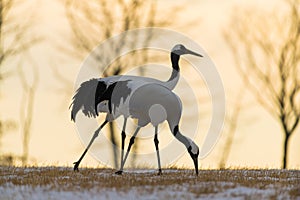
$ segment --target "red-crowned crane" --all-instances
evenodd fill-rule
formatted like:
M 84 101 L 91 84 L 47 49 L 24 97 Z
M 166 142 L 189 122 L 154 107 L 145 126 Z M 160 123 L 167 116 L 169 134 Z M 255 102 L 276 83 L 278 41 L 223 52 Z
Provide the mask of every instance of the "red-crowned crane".
M 87 147 L 78 161 L 74 162 L 74 170 L 78 170 L 78 166 L 102 128 L 109 122 L 112 121 L 121 115 L 125 116 L 121 135 L 122 139 L 121 167 L 124 153 L 124 143 L 126 136 L 125 132 L 127 119 L 130 115 L 128 105 L 129 96 L 138 88 L 149 83 L 154 83 L 162 86 L 170 90 L 174 89 L 179 79 L 179 60 L 181 55 L 188 54 L 203 57 L 203 56 L 185 48 L 182 44 L 177 44 L 172 48 L 171 55 L 171 59 L 173 71 L 170 77 L 166 82 L 151 78 L 146 77 L 122 75 L 120 76 L 112 76 L 104 78 L 93 79 L 83 82 L 77 90 L 70 107 L 72 107 L 71 112 L 71 120 L 75 121 L 77 113 L 81 110 L 87 117 L 97 117 L 99 112 L 106 112 L 107 114 L 105 121 L 103 122 L 95 132 Z M 113 104 L 112 99 L 116 99 Z

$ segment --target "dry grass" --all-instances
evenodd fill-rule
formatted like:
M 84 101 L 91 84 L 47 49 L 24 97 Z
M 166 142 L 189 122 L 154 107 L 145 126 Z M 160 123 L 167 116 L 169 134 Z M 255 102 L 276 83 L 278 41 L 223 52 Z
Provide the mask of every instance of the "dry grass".
M 276 199 L 277 195 L 284 193 L 285 197 L 295 198 L 300 197 L 300 170 L 200 170 L 198 178 L 196 177 L 193 170 L 177 169 L 163 169 L 163 176 L 157 176 L 156 171 L 150 170 L 128 170 L 122 175 L 115 175 L 113 169 L 101 168 L 81 168 L 79 172 L 74 172 L 72 168 L 62 167 L 30 167 L 26 168 L 18 167 L 10 167 L 0 166 L 0 187 L 10 185 L 15 186 L 44 187 L 50 190 L 61 191 L 81 191 L 111 189 L 126 192 L 133 188 L 144 193 L 152 193 L 155 191 L 163 191 L 171 186 L 175 190 L 181 190 L 192 194 L 197 197 L 205 195 L 220 193 L 237 187 L 254 188 L 261 190 L 271 189 L 276 192 L 267 197 L 271 199 Z

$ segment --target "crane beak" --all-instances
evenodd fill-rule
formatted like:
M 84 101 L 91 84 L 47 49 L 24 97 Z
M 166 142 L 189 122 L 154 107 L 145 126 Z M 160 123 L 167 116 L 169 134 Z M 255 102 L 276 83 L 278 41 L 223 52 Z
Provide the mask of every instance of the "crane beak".
M 198 176 L 198 157 L 193 157 L 193 160 L 195 168 L 196 175 Z
M 199 147 L 197 153 L 194 153 L 191 151 L 192 147 L 190 147 L 192 146 L 188 147 L 188 151 L 194 163 L 196 175 L 198 176 L 198 161 L 199 151 Z
M 187 49 L 186 50 L 186 54 L 189 54 L 194 55 L 200 57 L 204 57 L 202 55 Z

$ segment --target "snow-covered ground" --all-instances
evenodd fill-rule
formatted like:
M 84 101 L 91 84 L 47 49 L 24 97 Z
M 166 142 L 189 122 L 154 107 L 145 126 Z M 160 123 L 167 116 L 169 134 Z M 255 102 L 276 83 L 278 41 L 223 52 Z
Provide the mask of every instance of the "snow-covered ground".
M 121 199 L 187 199 L 295 199 L 300 199 L 300 170 L 291 171 L 287 170 L 201 170 L 197 178 L 192 170 L 179 170 L 175 169 L 167 170 L 163 170 L 164 175 L 158 177 L 155 170 L 128 170 L 124 175 L 120 176 L 114 174 L 112 169 L 84 169 L 77 173 L 68 168 L 6 168 L 0 167 L 0 200 L 20 200 L 27 199 L 36 200 L 45 199 L 49 200 L 68 199 L 76 200 L 87 199 L 112 199 L 116 200 Z
M 206 193 L 198 195 L 185 190 L 179 185 L 152 188 L 151 192 L 138 187 L 135 187 L 127 191 L 119 191 L 115 188 L 109 189 L 104 189 L 94 188 L 84 191 L 64 191 L 54 190 L 48 187 L 15 186 L 10 184 L 0 187 L 0 200 L 12 200 L 10 199 L 19 200 L 39 200 L 43 199 L 54 200 L 64 199 L 77 200 L 88 199 L 92 200 L 109 199 L 117 200 L 132 199 L 143 199 L 147 200 L 158 199 L 229 199 L 253 199 L 250 197 L 255 197 L 255 199 L 270 199 L 270 198 L 287 200 L 289 196 L 288 191 L 283 191 L 278 194 L 274 188 L 261 189 L 238 186 L 234 188 L 225 189 L 225 191 L 213 193 Z M 227 183 L 223 183 L 225 187 Z M 300 195 L 299 197 L 296 199 L 300 199 Z

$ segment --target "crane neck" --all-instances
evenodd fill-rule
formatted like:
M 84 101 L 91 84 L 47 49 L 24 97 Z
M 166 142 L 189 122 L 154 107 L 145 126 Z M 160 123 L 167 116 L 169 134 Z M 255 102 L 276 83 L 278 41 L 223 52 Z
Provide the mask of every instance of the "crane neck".
M 179 64 L 180 55 L 176 54 L 172 52 L 171 53 L 171 58 L 172 66 L 173 70 L 175 70 L 179 72 L 180 71 Z
M 175 127 L 173 131 L 173 134 L 177 140 L 178 140 L 185 145 L 186 148 L 189 148 L 191 146 L 190 141 L 191 140 L 187 137 L 181 134 L 179 130 L 178 125 L 176 126 Z
M 177 84 L 179 80 L 180 74 L 179 62 L 180 56 L 172 52 L 171 53 L 172 70 L 173 68 L 172 73 L 170 77 L 165 83 L 164 85 L 171 90 L 173 90 Z

